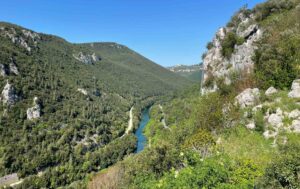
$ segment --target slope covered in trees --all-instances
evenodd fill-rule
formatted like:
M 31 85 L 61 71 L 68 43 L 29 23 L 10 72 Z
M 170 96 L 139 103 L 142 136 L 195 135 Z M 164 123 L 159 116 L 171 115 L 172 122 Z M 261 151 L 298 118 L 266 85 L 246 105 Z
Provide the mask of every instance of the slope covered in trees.
M 178 76 L 122 45 L 110 43 L 72 44 L 58 37 L 39 33 L 11 24 L 0 22 L 0 87 L 1 91 L 0 108 L 0 176 L 18 172 L 19 177 L 27 178 L 20 187 L 27 188 L 57 188 L 85 178 L 87 173 L 100 170 L 120 160 L 126 155 L 132 153 L 136 147 L 136 139 L 132 133 L 122 137 L 128 125 L 130 107 L 134 106 L 134 125 L 137 125 L 141 108 L 153 102 L 159 97 L 189 86 L 190 82 Z
M 108 187 L 117 188 L 132 188 L 141 189 L 160 188 L 164 189 L 175 188 L 278 188 L 300 188 L 299 150 L 300 146 L 300 110 L 299 99 L 300 95 L 299 54 L 299 20 L 300 4 L 299 0 L 270 0 L 249 10 L 245 7 L 235 14 L 225 30 L 219 31 L 213 43 L 208 43 L 208 53 L 203 56 L 209 64 L 205 65 L 206 76 L 203 87 L 215 90 L 204 90 L 204 94 L 200 95 L 198 87 L 187 91 L 173 100 L 153 105 L 151 109 L 150 120 L 145 130 L 148 141 L 148 148 L 139 154 L 130 157 L 94 177 L 88 186 L 93 189 L 104 184 Z M 258 39 L 249 42 L 249 35 L 241 38 L 236 34 L 242 19 L 247 27 L 253 25 L 249 31 L 260 34 Z M 236 63 L 244 55 L 251 55 L 251 69 L 235 69 Z M 251 49 L 245 54 L 239 54 L 240 50 L 248 50 L 250 45 Z M 169 128 L 164 128 L 163 118 Z M 249 15 L 248 20 L 240 15 Z M 232 72 L 219 73 L 227 69 Z M 104 179 L 115 182 L 107 183 Z M 227 77 L 230 81 L 225 83 Z M 216 58 L 209 55 L 219 56 Z M 247 56 L 245 60 L 250 60 Z

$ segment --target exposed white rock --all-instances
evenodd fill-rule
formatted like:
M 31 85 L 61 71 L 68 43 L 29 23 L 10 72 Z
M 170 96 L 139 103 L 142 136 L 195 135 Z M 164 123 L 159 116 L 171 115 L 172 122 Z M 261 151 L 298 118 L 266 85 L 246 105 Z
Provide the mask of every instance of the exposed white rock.
M 12 73 L 16 75 L 20 74 L 19 73 L 17 66 L 12 62 L 9 64 L 9 66 L 2 64 L 0 64 L 0 75 L 4 77 Z
M 202 82 L 204 83 L 212 76 L 215 78 L 225 78 L 225 84 L 230 84 L 230 74 L 233 72 L 242 72 L 250 73 L 253 69 L 254 61 L 253 63 L 252 56 L 254 55 L 254 51 L 257 49 L 256 42 L 262 37 L 263 31 L 256 25 L 249 25 L 254 19 L 254 15 L 246 15 L 242 13 L 238 16 L 240 21 L 240 22 L 237 28 L 236 35 L 244 38 L 245 42 L 240 45 L 236 45 L 233 53 L 229 59 L 222 56 L 222 48 L 221 44 L 225 37 L 228 32 L 235 32 L 234 28 L 220 28 L 216 34 L 212 41 L 212 46 L 205 55 L 203 59 L 203 67 L 204 73 Z M 217 86 L 212 89 L 207 90 L 204 86 L 202 89 L 203 93 L 216 91 L 215 90 L 219 88 Z
M 268 124 L 273 127 L 273 128 L 278 129 L 278 128 L 283 126 L 283 117 L 284 119 L 283 111 L 279 108 L 278 107 L 275 113 L 270 113 L 270 110 L 267 111 L 265 118 L 266 119 Z
M 88 94 L 87 90 L 80 88 L 78 88 L 77 91 L 78 91 L 84 95 L 88 95 Z
M 257 24 L 253 24 L 249 26 L 244 30 L 241 30 L 242 27 L 238 28 L 237 33 L 237 35 L 241 37 L 246 38 L 246 39 L 254 33 L 259 29 Z M 247 19 L 248 21 L 250 20 L 248 19 Z
M 22 30 L 23 35 L 19 36 L 14 28 L 4 28 L 4 26 L 1 30 L 1 35 L 2 35 L 9 38 L 13 43 L 21 46 L 26 49 L 26 50 L 30 52 L 32 48 L 29 46 L 28 42 L 29 40 L 33 42 L 34 45 L 32 46 L 36 46 L 38 41 L 40 38 L 40 37 L 37 33 L 26 30 Z
M 270 96 L 278 92 L 276 88 L 272 87 L 271 87 L 267 89 L 265 93 L 266 96 Z
M 16 94 L 15 90 L 13 86 L 7 82 L 7 83 L 4 88 L 1 94 L 1 99 L 0 99 L 3 103 L 8 105 L 12 105 L 18 100 L 18 96 Z
M 19 75 L 19 72 L 17 67 L 15 63 L 13 62 L 12 61 L 9 65 L 9 72 L 15 74 L 15 75 Z
M 1 64 L 0 65 L 0 75 L 4 77 L 7 76 L 8 72 L 7 74 L 7 69 L 5 65 Z
M 263 105 L 261 104 L 258 105 L 252 108 L 252 112 L 255 113 L 260 110 L 262 109 Z
M 259 101 L 260 93 L 258 88 L 251 89 L 249 88 L 245 90 L 237 96 L 235 97 L 236 101 L 236 104 L 240 105 L 241 108 L 246 108 L 244 107 L 252 106 Z
M 268 122 L 271 126 L 279 128 L 279 127 L 283 126 L 283 121 L 282 123 L 283 116 L 278 114 L 271 114 L 268 119 Z
M 294 80 L 292 84 L 291 91 L 292 92 L 289 92 L 288 96 L 291 98 L 300 98 L 300 79 L 296 79 L 298 80 Z
M 293 120 L 291 128 L 293 132 L 298 133 L 300 133 L 300 120 Z
M 85 64 L 93 64 L 98 61 L 101 59 L 97 56 L 96 55 L 95 53 L 91 54 L 85 54 L 82 52 L 77 53 L 79 54 L 73 54 L 73 57 L 79 61 Z
M 246 128 L 251 129 L 255 129 L 256 125 L 255 125 L 254 121 L 252 121 L 246 125 Z
M 299 117 L 300 115 L 300 111 L 297 109 L 294 110 L 288 114 L 288 117 L 292 119 L 295 119 Z
M 41 107 L 39 103 L 38 102 L 38 98 L 36 97 L 34 97 L 33 103 L 33 107 L 27 109 L 27 119 L 30 120 L 36 119 L 41 117 Z
M 267 139 L 271 138 L 275 138 L 278 134 L 278 132 L 276 131 L 266 130 L 263 134 L 263 136 Z
M 22 32 L 24 35 L 25 36 L 28 38 L 29 38 L 36 43 L 40 38 L 39 34 L 36 33 L 28 30 L 24 30 L 23 28 Z

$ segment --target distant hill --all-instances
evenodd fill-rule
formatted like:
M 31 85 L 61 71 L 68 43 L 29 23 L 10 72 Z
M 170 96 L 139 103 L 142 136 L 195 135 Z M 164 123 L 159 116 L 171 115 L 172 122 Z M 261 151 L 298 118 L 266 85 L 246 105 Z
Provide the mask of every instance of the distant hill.
M 194 65 L 179 65 L 168 67 L 166 68 L 173 72 L 188 79 L 192 81 L 199 82 L 201 81 L 202 75 L 202 64 L 198 64 Z
M 57 188 L 83 178 L 91 171 L 97 171 L 114 163 L 135 150 L 136 140 L 132 133 L 122 137 L 128 125 L 129 113 L 130 108 L 133 107 L 133 124 L 137 126 L 140 109 L 154 102 L 158 97 L 190 86 L 192 82 L 175 74 L 124 46 L 114 43 L 100 43 L 72 44 L 63 39 L 56 36 L 38 33 L 9 23 L 0 22 L 0 140 L 0 177 L 9 174 L 18 173 L 18 176 L 25 177 L 29 175 L 36 175 L 40 170 L 44 173 L 41 178 L 52 183 L 36 184 L 35 188 Z M 28 181 L 31 187 L 35 181 Z M 25 180 L 23 188 L 28 188 Z

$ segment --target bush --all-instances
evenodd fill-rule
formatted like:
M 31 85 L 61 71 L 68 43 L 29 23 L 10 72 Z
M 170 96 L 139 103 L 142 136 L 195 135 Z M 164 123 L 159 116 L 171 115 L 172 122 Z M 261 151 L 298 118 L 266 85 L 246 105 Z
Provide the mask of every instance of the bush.
M 300 188 L 300 176 L 299 178 L 300 170 L 300 155 L 299 151 L 300 149 L 299 144 L 288 143 L 288 144 L 280 147 L 281 151 L 280 155 L 275 158 L 274 159 L 272 163 L 268 166 L 263 177 L 260 181 L 258 185 L 258 188 L 265 188 L 269 189 L 274 188 Z
M 206 46 L 206 47 L 209 51 L 212 47 L 213 49 L 213 45 L 214 46 L 212 42 L 208 42 Z
M 260 46 L 258 50 L 255 53 L 254 59 L 255 63 L 255 73 L 258 84 L 261 88 L 266 89 L 271 86 L 281 89 L 290 88 L 293 81 L 295 79 L 299 76 L 300 53 L 295 49 L 300 49 L 300 36 L 296 36 L 289 38 L 285 39 L 281 42 L 275 46 L 264 45 Z
M 223 41 L 221 42 L 222 50 L 222 54 L 225 58 L 229 59 L 234 51 L 235 44 L 236 45 L 240 45 L 244 43 L 244 39 L 240 37 L 239 37 L 233 32 L 228 32 L 225 37 Z
M 257 21 L 260 21 L 265 19 L 272 14 L 275 13 L 281 12 L 285 10 L 289 10 L 295 7 L 297 3 L 297 1 L 287 0 L 271 0 L 264 3 L 258 5 L 254 8 L 254 12 L 256 16 Z

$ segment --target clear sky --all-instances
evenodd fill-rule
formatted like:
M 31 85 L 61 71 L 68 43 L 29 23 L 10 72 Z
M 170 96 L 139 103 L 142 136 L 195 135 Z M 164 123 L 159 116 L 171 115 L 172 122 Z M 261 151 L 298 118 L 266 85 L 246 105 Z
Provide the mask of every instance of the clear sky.
M 0 20 L 20 25 L 36 31 L 60 36 L 71 42 L 81 43 L 82 42 L 116 42 L 127 46 L 140 53 L 150 59 L 164 66 L 168 66 L 178 64 L 194 64 L 201 62 L 201 56 L 205 49 L 207 42 L 211 40 L 214 34 L 218 28 L 226 24 L 235 11 L 247 3 L 250 8 L 264 0 L 25 0 L 1 0 L 0 5 Z

